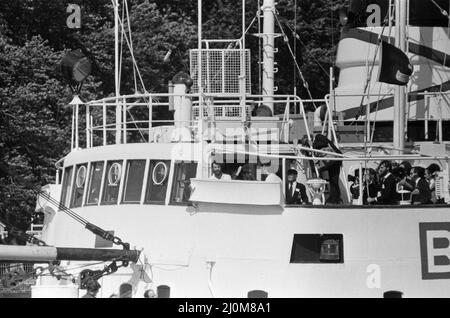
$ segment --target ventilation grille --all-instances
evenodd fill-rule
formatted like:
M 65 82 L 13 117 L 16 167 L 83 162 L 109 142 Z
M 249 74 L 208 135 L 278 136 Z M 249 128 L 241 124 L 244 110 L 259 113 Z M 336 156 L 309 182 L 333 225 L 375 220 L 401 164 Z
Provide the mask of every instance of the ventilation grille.
M 202 84 L 204 93 L 229 94 L 240 94 L 240 86 L 239 77 L 241 73 L 241 58 L 242 50 L 236 49 L 202 49 Z M 198 72 L 197 68 L 198 62 L 198 50 L 190 50 L 190 74 L 194 83 L 192 89 L 193 93 L 198 93 Z M 245 49 L 245 73 L 246 77 L 245 90 L 247 94 L 251 94 L 251 89 L 250 82 L 251 78 L 250 69 L 250 50 Z

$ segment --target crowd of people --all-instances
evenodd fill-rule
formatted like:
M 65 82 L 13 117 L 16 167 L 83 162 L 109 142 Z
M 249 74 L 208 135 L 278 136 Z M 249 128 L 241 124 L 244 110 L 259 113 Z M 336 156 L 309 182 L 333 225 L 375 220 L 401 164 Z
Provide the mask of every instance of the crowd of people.
M 416 166 L 412 167 L 408 161 L 401 162 L 400 164 L 386 160 L 381 162 L 377 170 L 370 168 L 362 170 L 363 179 L 362 186 L 363 186 L 362 197 L 363 204 L 368 205 L 380 204 L 385 205 L 393 205 L 401 203 L 424 204 L 435 204 L 441 201 L 436 197 L 435 184 L 437 174 L 440 170 L 439 164 L 433 163 L 426 167 Z M 354 200 L 359 200 L 360 190 L 359 170 L 356 170 L 354 176 L 349 176 L 349 181 L 351 182 L 350 191 Z
M 436 176 L 441 169 L 438 164 L 432 163 L 428 167 L 416 166 L 412 167 L 408 160 L 400 163 L 383 160 L 376 169 L 368 168 L 362 170 L 363 182 L 359 181 L 359 169 L 347 178 L 350 183 L 350 193 L 354 202 L 359 200 L 360 192 L 360 185 L 362 185 L 362 203 L 366 205 L 427 204 L 442 203 L 442 199 L 436 198 Z M 339 182 L 342 164 L 342 160 L 326 160 L 328 156 L 333 157 L 343 154 L 331 141 L 321 134 L 316 134 L 311 147 L 305 137 L 302 141 L 303 149 L 312 148 L 311 151 L 301 150 L 302 155 L 312 157 L 313 151 L 316 158 L 322 158 L 318 160 L 306 160 L 309 164 L 309 168 L 313 173 L 312 178 L 318 178 L 328 181 L 328 186 L 325 204 L 342 204 Z M 286 204 L 309 204 L 306 188 L 302 183 L 298 182 L 298 172 L 292 168 L 287 171 L 285 186 L 285 194 Z M 239 167 L 236 172 L 229 174 L 223 173 L 221 164 L 213 161 L 210 179 L 219 180 L 256 180 L 252 167 L 248 164 Z M 272 182 L 283 182 L 277 171 L 270 171 L 265 181 Z

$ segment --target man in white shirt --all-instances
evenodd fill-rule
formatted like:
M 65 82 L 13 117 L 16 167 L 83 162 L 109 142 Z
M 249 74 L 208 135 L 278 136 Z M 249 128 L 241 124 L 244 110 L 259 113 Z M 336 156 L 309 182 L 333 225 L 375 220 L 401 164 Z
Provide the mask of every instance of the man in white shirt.
M 222 180 L 220 181 L 227 180 L 232 180 L 230 175 L 222 173 L 222 165 L 216 162 L 213 162 L 212 165 L 212 172 L 213 174 L 208 178 L 211 180 Z
M 281 178 L 276 175 L 275 170 L 277 167 L 268 166 L 267 168 L 266 166 L 266 170 L 268 174 L 265 180 L 265 182 L 282 182 Z

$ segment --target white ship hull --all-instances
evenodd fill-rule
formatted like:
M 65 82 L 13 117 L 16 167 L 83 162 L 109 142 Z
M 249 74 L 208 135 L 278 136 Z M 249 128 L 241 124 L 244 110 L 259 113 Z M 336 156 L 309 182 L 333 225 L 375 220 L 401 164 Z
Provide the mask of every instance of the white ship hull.
M 449 238 L 450 220 L 450 211 L 448 207 L 363 207 L 294 207 L 277 209 L 251 206 L 219 205 L 200 206 L 197 213 L 189 213 L 187 207 L 167 206 L 104 206 L 75 209 L 81 216 L 106 229 L 114 229 L 116 234 L 130 242 L 147 257 L 146 273 L 152 280 L 151 285 L 137 278 L 130 268 L 121 270 L 116 274 L 101 279 L 101 298 L 117 292 L 121 283 L 132 282 L 134 286 L 134 297 L 141 297 L 148 286 L 169 285 L 171 297 L 246 297 L 250 290 L 264 290 L 272 297 L 382 297 L 384 291 L 401 290 L 406 297 L 450 297 L 447 279 L 430 279 L 424 276 L 440 273 L 449 276 L 449 265 L 423 267 L 423 261 L 434 262 L 432 251 L 426 251 L 428 243 L 420 239 L 420 227 L 430 223 L 440 223 Z M 343 234 L 343 263 L 291 263 L 294 234 Z M 94 247 L 95 237 L 63 213 L 57 213 L 45 236 L 49 243 L 61 247 Z M 436 254 L 449 257 L 450 251 L 448 245 Z M 76 267 L 77 263 L 72 262 L 67 268 Z

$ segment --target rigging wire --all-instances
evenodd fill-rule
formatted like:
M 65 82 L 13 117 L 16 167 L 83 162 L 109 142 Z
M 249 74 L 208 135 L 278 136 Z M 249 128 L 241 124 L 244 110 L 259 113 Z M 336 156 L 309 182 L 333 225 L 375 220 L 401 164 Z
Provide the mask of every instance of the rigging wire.
M 390 90 L 380 98 L 377 101 L 376 110 L 375 108 L 373 124 L 371 130 L 371 134 L 369 143 L 369 147 L 372 147 L 373 145 L 374 134 L 376 125 L 377 114 L 378 112 L 380 101 L 384 99 L 386 96 L 390 95 L 390 91 L 393 89 Z M 380 89 L 378 95 L 379 97 L 381 90 L 381 86 L 380 84 Z
M 292 32 L 291 30 L 293 37 L 294 35 L 294 54 L 296 60 L 297 58 L 297 38 L 296 33 L 295 31 L 297 27 L 297 0 L 294 0 L 294 29 Z M 296 72 L 295 65 L 293 65 L 293 92 L 296 97 L 297 94 L 297 85 Z
M 290 27 L 286 22 L 285 25 L 288 29 L 293 35 L 295 39 L 297 39 L 304 48 L 307 53 L 319 67 L 329 78 L 330 76 L 330 74 L 328 72 L 321 64 L 318 60 L 307 47 L 305 43 L 301 40 L 300 36 L 293 30 Z
M 262 59 L 262 37 L 258 37 L 258 87 L 259 93 L 261 96 L 262 92 L 262 66 L 263 68 Z M 258 24 L 258 33 L 260 36 L 261 32 L 261 2 L 262 1 L 258 0 L 258 8 L 257 12 Z
M 119 83 L 119 95 L 120 93 L 120 86 L 122 75 L 123 56 L 123 41 L 124 33 L 122 30 L 121 34 L 120 45 L 119 65 L 119 75 L 118 79 Z M 124 14 L 125 12 L 122 8 L 122 21 L 124 18 Z M 122 7 L 124 6 L 124 2 L 127 0 L 123 0 L 122 3 Z M 117 3 L 119 3 L 117 0 Z
M 127 17 L 128 33 L 128 34 L 130 41 L 130 51 L 134 51 L 133 49 L 133 45 L 131 29 L 129 13 L 128 5 L 128 1 L 124 0 L 125 4 L 125 9 Z M 133 65 L 133 76 L 135 88 L 135 92 L 137 95 L 138 91 L 137 80 L 136 73 L 136 69 Z
M 146 88 L 135 58 L 134 53 L 131 31 L 130 19 L 128 5 L 128 1 L 124 0 L 124 10 L 122 10 L 122 19 L 119 18 L 119 23 L 121 27 L 122 43 L 124 37 L 130 51 L 133 66 L 133 70 L 135 89 L 135 93 L 139 92 L 138 91 L 137 82 L 136 72 L 139 77 L 142 88 L 144 92 L 147 92 Z M 138 130 L 142 139 L 146 142 L 146 139 L 137 125 L 135 120 L 129 109 L 126 109 L 127 112 L 131 117 L 135 126 Z M 126 13 L 127 18 L 128 36 L 127 36 L 123 20 L 125 19 L 124 14 Z M 150 102 L 150 97 L 149 98 L 149 104 Z M 122 65 L 122 63 L 119 64 Z
M 50 194 L 42 190 L 38 189 L 33 189 L 29 189 L 37 196 L 41 196 L 56 207 L 60 211 L 64 212 L 66 214 L 74 220 L 79 223 L 94 234 L 100 236 L 105 239 L 113 242 L 113 244 L 119 245 L 123 246 L 124 249 L 129 250 L 129 243 L 124 242 L 118 237 L 110 234 L 101 228 L 92 223 L 85 219 L 69 208 L 57 200 L 53 198 Z M 14 182 L 11 177 L 11 183 L 16 187 L 18 187 Z
M 447 31 L 447 39 L 449 39 L 450 37 L 450 18 L 448 14 L 449 13 L 442 9 L 441 8 L 441 13 L 447 17 L 448 18 Z M 444 50 L 444 55 L 443 66 L 447 65 L 446 64 L 447 56 L 448 55 L 446 50 Z M 443 85 L 444 81 L 443 81 L 440 86 L 440 93 L 442 97 L 443 95 Z M 433 3 L 440 8 L 434 0 L 432 0 Z M 449 12 L 450 10 L 450 1 L 449 3 Z M 448 101 L 447 102 L 448 104 Z
M 291 47 L 288 41 L 284 40 L 294 61 L 295 65 L 303 83 L 303 85 L 307 91 L 308 95 L 309 96 L 312 101 L 313 99 L 312 95 L 309 89 L 309 85 L 307 81 L 306 81 L 296 60 Z M 287 37 L 281 24 L 278 17 L 278 13 L 277 10 L 274 14 L 284 38 L 286 39 Z M 316 107 L 314 100 L 313 105 L 315 109 L 317 109 L 317 105 Z
M 375 66 L 375 63 L 378 51 L 380 47 L 382 36 L 387 25 L 388 18 L 389 16 L 389 12 L 388 12 L 383 22 L 383 26 L 381 31 L 377 39 L 377 45 L 375 50 L 374 57 L 372 61 L 371 68 L 367 77 L 362 96 L 359 108 L 360 108 L 359 112 L 357 116 L 353 122 L 351 124 L 355 123 L 358 118 L 362 115 L 362 110 L 364 101 L 368 87 L 371 81 L 372 77 L 373 70 Z
M 132 49 L 131 50 L 132 46 L 130 42 L 131 39 L 129 40 L 127 35 L 126 35 L 123 21 L 119 18 L 119 23 L 121 27 L 122 31 L 123 34 L 124 32 L 124 37 L 126 42 L 128 46 L 129 47 L 133 65 L 134 67 L 135 68 L 140 80 L 140 83 L 145 93 L 146 92 L 147 92 L 144 82 L 136 61 L 133 50 Z

